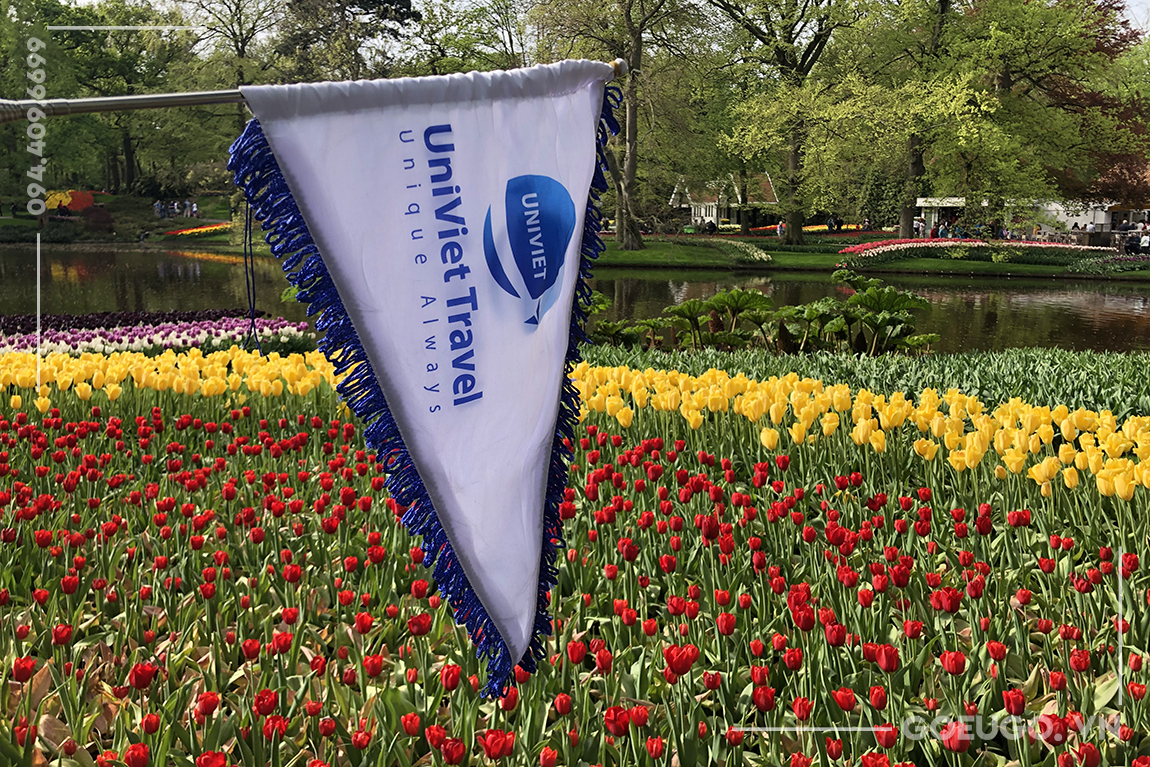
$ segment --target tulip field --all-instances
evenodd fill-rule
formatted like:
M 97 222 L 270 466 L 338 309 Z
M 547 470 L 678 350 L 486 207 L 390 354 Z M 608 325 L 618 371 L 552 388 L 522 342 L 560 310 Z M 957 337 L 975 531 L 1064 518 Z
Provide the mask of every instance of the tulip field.
M 334 369 L 320 354 L 260 355 L 232 349 L 46 356 L 16 350 L 0 356 L 0 655 L 7 694 L 0 699 L 0 764 L 123 767 L 382 767 L 424 765 L 749 765 L 1150 767 L 1149 612 L 1150 416 L 1132 400 L 1113 402 L 982 400 L 957 376 L 939 388 L 865 390 L 838 380 L 713 368 L 690 375 L 667 368 L 582 363 L 571 375 L 583 403 L 562 515 L 564 538 L 547 661 L 492 701 L 479 696 L 484 674 L 464 631 L 456 626 L 384 486 L 384 469 L 363 441 L 361 427 L 334 395 Z

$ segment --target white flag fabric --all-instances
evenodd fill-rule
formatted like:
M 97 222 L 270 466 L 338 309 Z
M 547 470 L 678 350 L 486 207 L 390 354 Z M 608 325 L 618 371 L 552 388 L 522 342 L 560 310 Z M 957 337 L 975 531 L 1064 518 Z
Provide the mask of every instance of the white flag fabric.
M 392 495 L 408 508 L 403 523 L 422 538 L 426 564 L 434 563 L 436 583 L 488 663 L 488 695 L 504 690 L 517 662 L 532 671 L 549 626 L 545 593 L 555 584 L 554 552 L 561 543 L 558 513 L 569 454 L 561 441 L 571 436 L 576 410 L 567 375 L 584 319 L 578 299 L 587 297 L 580 275 L 602 248 L 595 199 L 603 187 L 601 143 L 614 124 L 604 85 L 615 76 L 612 65 L 584 60 L 518 70 L 423 78 L 242 88 L 256 118 L 232 148 L 231 167 L 284 266 L 325 335 L 320 347 L 347 377 L 340 392 L 368 427 L 365 436 L 385 461 Z

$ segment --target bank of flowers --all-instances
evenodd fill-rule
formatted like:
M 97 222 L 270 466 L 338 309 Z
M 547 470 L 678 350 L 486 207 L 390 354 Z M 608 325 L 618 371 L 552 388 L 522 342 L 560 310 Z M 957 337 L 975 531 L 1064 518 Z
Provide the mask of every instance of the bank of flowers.
M 231 222 L 222 222 L 218 223 L 208 224 L 195 227 L 185 228 L 164 232 L 163 235 L 182 236 L 190 236 L 210 234 L 225 231 L 231 228 Z
M 1020 263 L 1070 265 L 1086 260 L 1115 254 L 1114 248 L 1057 243 L 1024 241 L 991 241 L 963 238 L 915 238 L 874 241 L 850 246 L 838 252 L 846 257 L 841 264 L 850 268 L 859 268 L 918 258 L 962 259 L 1003 263 Z
M 272 319 L 258 318 L 253 321 L 242 317 L 225 317 L 220 319 L 189 322 L 160 322 L 155 324 L 100 327 L 87 329 L 43 330 L 39 336 L 35 333 L 0 335 L 0 352 L 33 351 L 39 346 L 42 353 L 108 353 L 127 351 L 154 354 L 170 349 L 177 351 L 196 347 L 208 352 L 228 349 L 234 345 L 258 346 L 265 353 L 277 352 L 283 354 L 315 348 L 315 337 L 306 322 L 293 323 L 281 318 Z
M 828 227 L 824 224 L 808 225 L 803 227 L 803 231 L 806 233 L 824 234 L 830 236 L 835 236 L 840 233 L 846 234 L 847 233 L 857 234 L 861 229 L 861 225 L 857 224 L 844 224 L 842 228 L 833 232 L 828 233 Z M 777 234 L 778 224 L 760 227 L 753 227 L 749 230 L 754 234 L 761 235 Z
M 333 369 L 319 354 L 262 357 L 234 349 L 211 354 L 52 355 L 42 361 L 39 390 L 33 354 L 0 355 L 0 654 L 9 695 L 0 700 L 0 754 L 7 763 L 61 759 L 110 767 L 263 765 L 622 764 L 829 765 L 1148 765 L 1146 547 L 1150 524 L 1150 418 L 1049 402 L 983 402 L 956 389 L 870 392 L 793 374 L 760 380 L 711 368 L 693 377 L 673 370 L 581 365 L 572 377 L 584 403 L 570 483 L 560 509 L 566 542 L 551 606 L 555 618 L 548 662 L 495 701 L 480 700 L 481 670 L 383 487 L 383 466 L 363 443 L 361 428 L 332 397 Z

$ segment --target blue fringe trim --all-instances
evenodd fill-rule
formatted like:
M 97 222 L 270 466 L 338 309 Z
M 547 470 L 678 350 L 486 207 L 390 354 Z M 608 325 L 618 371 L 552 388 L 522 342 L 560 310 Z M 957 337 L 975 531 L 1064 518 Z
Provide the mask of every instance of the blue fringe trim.
M 489 697 L 502 695 L 513 682 L 516 663 L 460 566 L 425 488 L 415 468 L 357 334 L 257 119 L 252 119 L 231 148 L 228 167 L 266 233 L 265 240 L 281 263 L 289 283 L 298 289 L 297 300 L 306 304 L 321 336 L 317 346 L 332 363 L 337 374 L 347 374 L 336 391 L 365 425 L 364 439 L 385 463 L 388 492 L 407 509 L 402 521 L 410 533 L 422 536 L 425 566 L 432 568 L 437 586 L 453 610 L 456 622 L 465 626 L 481 660 L 486 662 L 488 679 L 482 694 Z M 532 674 L 546 654 L 544 638 L 552 633 L 548 594 L 558 582 L 557 555 L 564 546 L 559 508 L 566 487 L 571 456 L 563 439 L 573 440 L 579 409 L 578 393 L 565 374 L 550 461 L 545 500 L 537 607 L 533 635 L 528 651 L 517 663 Z M 622 100 L 618 87 L 607 86 L 597 133 L 597 162 L 588 198 L 565 367 L 566 375 L 581 361 L 579 345 L 587 339 L 584 330 L 591 292 L 587 282 L 594 263 L 605 247 L 598 234 L 602 220 L 596 203 L 607 186 L 605 175 L 607 140 L 620 130 L 613 111 Z

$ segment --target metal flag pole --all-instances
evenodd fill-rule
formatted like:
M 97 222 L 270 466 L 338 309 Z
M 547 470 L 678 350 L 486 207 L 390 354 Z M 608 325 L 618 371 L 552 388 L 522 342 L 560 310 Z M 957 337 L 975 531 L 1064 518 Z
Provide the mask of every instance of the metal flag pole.
M 25 119 L 29 109 L 38 108 L 46 116 L 125 111 L 157 108 L 242 103 L 246 100 L 239 89 L 197 92 L 66 99 L 30 100 L 10 100 L 0 99 L 0 125 Z M 617 59 L 610 63 L 615 71 L 615 77 L 619 78 L 628 72 L 626 60 Z

